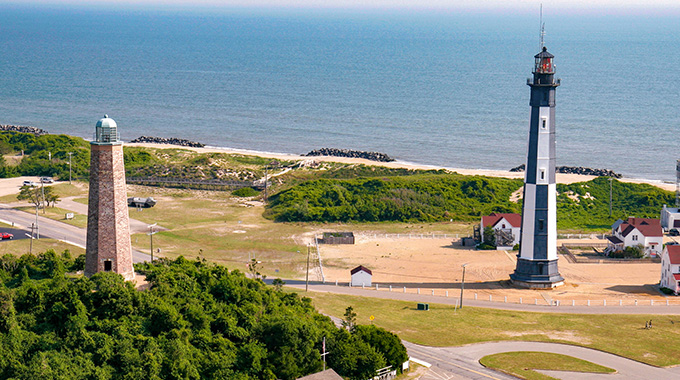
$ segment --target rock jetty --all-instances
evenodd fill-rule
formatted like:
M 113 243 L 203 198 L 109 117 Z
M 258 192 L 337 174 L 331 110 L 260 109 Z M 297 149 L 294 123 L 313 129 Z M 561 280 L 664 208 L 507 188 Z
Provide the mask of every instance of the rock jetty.
M 190 147 L 194 147 L 201 148 L 205 146 L 205 144 L 184 139 L 176 138 L 168 138 L 145 136 L 141 136 L 129 142 L 131 143 L 146 143 L 165 144 L 169 144 Z
M 48 132 L 42 129 L 34 127 L 28 126 L 5 125 L 0 125 L 0 131 L 9 131 L 14 132 L 29 133 L 38 136 L 50 134 Z
M 396 160 L 392 158 L 386 154 L 377 152 L 370 152 L 350 150 L 345 149 L 327 148 L 321 148 L 309 152 L 304 156 L 327 156 L 340 157 L 359 158 L 366 159 L 374 161 L 383 162 L 392 162 Z
M 585 167 L 556 166 L 556 173 L 569 174 L 590 175 L 593 176 L 610 176 L 614 178 L 622 178 L 621 174 L 613 172 L 612 170 L 602 169 L 597 169 Z M 525 169 L 525 164 L 522 164 L 509 170 L 512 172 L 523 172 Z

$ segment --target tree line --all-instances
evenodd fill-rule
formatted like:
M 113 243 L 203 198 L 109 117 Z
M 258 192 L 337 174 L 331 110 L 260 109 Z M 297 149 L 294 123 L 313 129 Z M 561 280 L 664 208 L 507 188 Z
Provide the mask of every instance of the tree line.
M 67 250 L 61 254 L 49 251 L 39 255 L 0 256 L 0 378 L 8 379 L 293 379 L 322 370 L 321 348 L 324 337 L 327 343 L 327 365 L 346 378 L 363 380 L 374 375 L 377 369 L 390 365 L 399 368 L 406 359 L 406 351 L 396 335 L 374 326 L 354 326 L 350 329 L 336 328 L 329 318 L 318 313 L 313 307 L 310 300 L 246 277 L 243 273 L 203 261 L 190 261 L 181 257 L 175 260 L 164 259 L 136 266 L 136 271 L 146 276 L 150 289 L 141 291 L 115 273 L 99 273 L 89 278 L 68 273 L 84 268 L 84 255 L 73 259 Z

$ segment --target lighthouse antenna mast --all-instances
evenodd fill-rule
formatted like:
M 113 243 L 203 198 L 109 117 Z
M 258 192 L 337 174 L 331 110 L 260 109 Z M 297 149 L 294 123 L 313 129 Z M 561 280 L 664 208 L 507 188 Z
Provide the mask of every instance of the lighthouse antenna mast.
M 542 2 L 540 5 L 539 26 L 539 42 L 540 46 L 539 47 L 539 51 L 543 51 L 542 50 L 544 46 L 545 28 L 545 23 L 543 23 L 542 18 L 542 13 L 543 15 L 542 8 Z

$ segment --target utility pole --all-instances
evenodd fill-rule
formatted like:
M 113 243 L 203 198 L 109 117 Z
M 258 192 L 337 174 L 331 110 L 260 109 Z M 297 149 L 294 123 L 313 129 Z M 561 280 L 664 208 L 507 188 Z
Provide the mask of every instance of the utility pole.
M 460 299 L 459 308 L 462 309 L 463 303 L 463 297 L 464 285 L 464 281 L 466 266 L 469 264 L 465 263 L 467 264 L 462 264 L 463 271 L 461 285 L 461 290 Z
M 36 217 L 35 222 L 36 237 L 38 240 L 40 236 L 39 233 L 38 216 L 38 204 L 36 204 L 35 217 Z
M 321 355 L 323 359 L 323 369 L 325 372 L 326 368 L 326 356 L 329 352 L 326 351 L 326 341 L 325 337 L 323 337 L 322 346 L 322 351 Z
M 29 250 L 29 254 L 32 254 L 32 250 L 34 235 L 34 227 L 35 227 L 33 223 L 31 225 L 31 234 L 30 236 L 26 234 L 31 240 L 30 241 Z
M 268 167 L 269 166 L 265 165 L 265 170 L 264 189 L 264 202 L 266 206 L 267 200 L 267 192 L 268 172 Z
M 148 226 L 149 230 L 149 233 L 147 233 L 150 237 L 150 253 L 151 261 L 152 263 L 154 259 L 153 244 L 153 235 L 157 233 L 159 231 L 155 231 L 154 233 L 153 228 L 158 224 L 156 223 L 153 224 Z
M 71 184 L 72 178 L 72 154 L 73 154 L 72 152 L 68 152 L 69 158 L 69 184 Z
M 308 292 L 309 273 L 309 269 L 310 253 L 311 247 L 309 244 L 307 247 L 307 261 L 306 280 L 306 284 L 305 291 Z

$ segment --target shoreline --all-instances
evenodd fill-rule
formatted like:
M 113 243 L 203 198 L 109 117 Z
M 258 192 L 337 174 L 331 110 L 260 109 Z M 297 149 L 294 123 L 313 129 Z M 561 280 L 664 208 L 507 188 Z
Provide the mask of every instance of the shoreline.
M 160 149 L 183 149 L 190 150 L 200 153 L 219 153 L 248 155 L 282 160 L 303 161 L 335 162 L 349 164 L 361 164 L 373 166 L 381 166 L 391 168 L 400 168 L 416 170 L 445 170 L 464 175 L 477 175 L 493 177 L 512 178 L 510 179 L 524 178 L 524 172 L 512 172 L 505 170 L 456 168 L 432 165 L 420 164 L 398 160 L 391 162 L 381 162 L 358 158 L 327 156 L 314 156 L 310 157 L 287 153 L 268 152 L 224 147 L 207 146 L 200 148 L 168 144 L 152 143 L 128 143 L 124 145 Z M 567 184 L 589 181 L 598 177 L 590 175 L 556 173 L 556 183 Z M 675 191 L 675 184 L 654 180 L 624 177 L 617 181 L 629 183 L 645 183 L 669 191 Z

